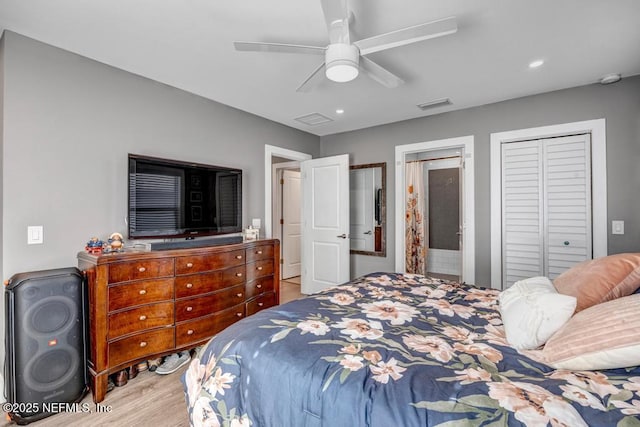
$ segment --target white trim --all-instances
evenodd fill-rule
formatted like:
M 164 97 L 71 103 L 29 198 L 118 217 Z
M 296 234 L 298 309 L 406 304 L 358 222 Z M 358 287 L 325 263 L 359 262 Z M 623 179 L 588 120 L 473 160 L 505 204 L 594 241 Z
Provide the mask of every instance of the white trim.
M 273 157 L 280 157 L 296 161 L 301 161 L 313 158 L 310 154 L 304 153 L 267 144 L 265 144 L 264 171 L 264 187 L 265 205 L 264 212 L 265 218 L 264 222 L 265 238 L 272 238 L 272 184 L 273 186 L 272 165 Z
M 592 120 L 501 132 L 491 134 L 490 140 L 491 226 L 491 288 L 502 289 L 502 239 L 501 226 L 502 222 L 501 195 L 501 143 L 544 138 L 582 133 L 591 133 L 592 173 L 592 218 L 593 258 L 607 256 L 607 194 L 606 171 L 606 122 L 603 118 Z
M 460 147 L 463 148 L 465 165 L 464 169 L 463 224 L 463 251 L 462 256 L 463 260 L 462 275 L 461 281 L 469 283 L 475 283 L 475 188 L 474 165 L 474 135 L 395 146 L 395 153 L 395 269 L 399 272 L 405 272 L 405 215 L 404 211 L 405 201 L 405 165 L 406 155 L 421 152 Z
M 282 209 L 280 205 L 273 206 L 273 202 L 282 200 L 281 188 L 280 181 L 283 177 L 284 170 L 293 170 L 300 171 L 300 161 L 293 161 L 288 162 L 276 163 L 272 164 L 272 222 L 271 235 L 272 237 L 281 241 L 281 249 L 284 245 L 282 244 L 281 227 L 277 226 L 278 222 L 278 218 L 282 218 Z

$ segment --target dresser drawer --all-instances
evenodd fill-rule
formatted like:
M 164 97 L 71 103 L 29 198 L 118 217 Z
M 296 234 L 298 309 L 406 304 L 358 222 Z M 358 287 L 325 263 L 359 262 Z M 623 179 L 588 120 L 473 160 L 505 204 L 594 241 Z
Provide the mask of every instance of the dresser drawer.
M 270 292 L 265 294 L 261 295 L 254 299 L 246 303 L 246 315 L 249 316 L 256 313 L 261 310 L 277 305 L 276 297 L 274 292 Z
M 171 326 L 174 322 L 174 302 L 166 302 L 147 305 L 109 315 L 108 324 L 108 338 L 113 339 L 131 333 L 145 330 L 161 326 Z
M 227 307 L 241 303 L 245 301 L 244 285 L 240 285 L 207 295 L 200 296 L 176 301 L 176 322 L 192 319 L 212 314 Z
M 240 250 L 204 255 L 199 255 L 176 257 L 176 275 L 190 274 L 200 272 L 216 270 L 234 266 L 245 264 L 245 249 Z
M 246 269 L 247 281 L 256 279 L 262 277 L 268 276 L 273 274 L 274 267 L 273 266 L 273 260 L 271 259 L 254 262 L 246 265 Z
M 109 265 L 108 278 L 108 283 L 116 283 L 128 281 L 153 278 L 170 277 L 174 275 L 174 261 L 172 257 L 165 259 L 157 259 L 141 260 L 126 262 L 116 263 Z
M 245 264 L 241 266 L 234 267 L 222 271 L 223 277 L 223 281 L 226 286 L 231 286 L 241 284 L 245 282 L 246 276 L 246 269 Z
M 273 280 L 273 276 L 268 276 L 251 281 L 246 284 L 245 287 L 246 298 L 249 299 L 262 293 L 269 292 L 274 290 Z
M 170 327 L 162 329 L 141 333 L 109 343 L 108 356 L 109 359 L 108 364 L 112 368 L 126 362 L 141 358 L 145 356 L 163 352 L 173 349 L 175 346 L 174 334 L 175 336 L 175 328 Z
M 178 347 L 203 340 L 209 338 L 244 317 L 244 304 L 240 304 L 209 316 L 181 323 L 176 326 L 176 345 Z
M 247 262 L 251 262 L 259 260 L 273 258 L 273 252 L 274 248 L 272 244 L 267 244 L 263 245 L 260 245 L 250 249 L 246 249 L 246 256 Z
M 180 276 L 176 277 L 175 281 L 176 291 L 176 298 L 181 298 L 212 292 L 221 289 L 225 287 L 221 270 L 216 272 L 197 274 L 196 275 Z
M 111 286 L 108 289 L 108 310 L 113 311 L 125 308 L 174 299 L 174 278 L 141 281 Z

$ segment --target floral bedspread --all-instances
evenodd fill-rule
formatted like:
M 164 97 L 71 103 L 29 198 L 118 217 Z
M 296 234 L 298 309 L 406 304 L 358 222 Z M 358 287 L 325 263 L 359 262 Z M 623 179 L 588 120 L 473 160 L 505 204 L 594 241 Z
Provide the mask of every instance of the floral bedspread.
M 260 312 L 237 323 L 217 335 L 197 354 L 182 379 L 191 423 L 195 426 L 382 426 L 561 426 L 640 426 L 640 368 L 589 372 L 578 372 L 555 370 L 521 355 L 506 343 L 497 304 L 497 291 L 433 279 L 424 276 L 375 273 L 309 297 Z

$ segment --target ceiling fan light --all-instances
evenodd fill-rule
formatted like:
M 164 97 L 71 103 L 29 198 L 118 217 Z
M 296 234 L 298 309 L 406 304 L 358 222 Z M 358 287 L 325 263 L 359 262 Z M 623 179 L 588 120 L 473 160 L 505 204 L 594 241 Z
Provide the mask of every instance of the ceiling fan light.
M 359 71 L 359 52 L 356 46 L 345 44 L 333 44 L 328 46 L 325 59 L 325 73 L 327 78 L 335 82 L 347 82 L 357 78 Z
M 335 82 L 346 82 L 350 81 L 354 79 L 358 76 L 359 71 L 356 65 L 352 63 L 344 61 L 346 63 L 334 63 L 326 68 L 326 77 L 331 80 Z

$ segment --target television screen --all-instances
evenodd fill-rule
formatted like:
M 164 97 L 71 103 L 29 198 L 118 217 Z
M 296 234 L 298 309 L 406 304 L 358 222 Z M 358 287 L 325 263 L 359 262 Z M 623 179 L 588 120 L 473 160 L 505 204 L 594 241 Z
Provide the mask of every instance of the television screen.
M 242 228 L 242 170 L 216 166 L 190 163 L 129 154 L 129 170 L 128 179 L 129 199 L 128 206 L 129 238 L 154 238 L 189 237 L 233 233 L 240 232 Z

